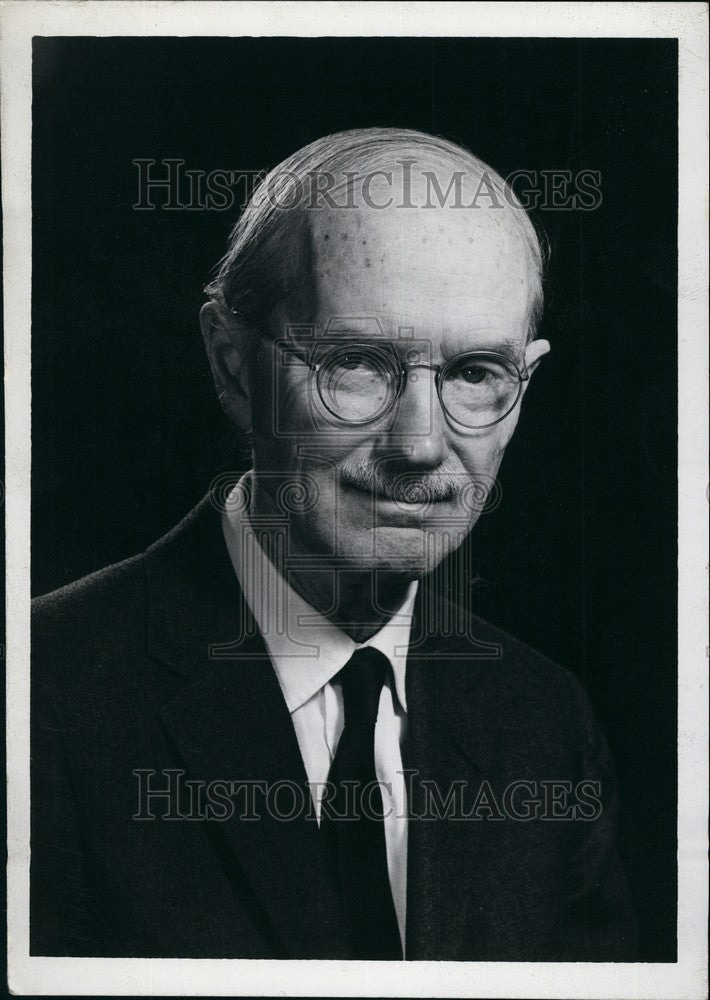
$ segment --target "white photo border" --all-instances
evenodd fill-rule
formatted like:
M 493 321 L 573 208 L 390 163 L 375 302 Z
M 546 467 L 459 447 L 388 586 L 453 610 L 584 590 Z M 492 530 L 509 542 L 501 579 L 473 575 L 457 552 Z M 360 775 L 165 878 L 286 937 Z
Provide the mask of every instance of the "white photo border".
M 635 998 L 639 1000 L 699 1000 L 707 995 L 707 864 L 708 768 L 707 665 L 708 435 L 708 243 L 707 220 L 708 132 L 708 12 L 705 3 L 578 3 L 222 2 L 22 0 L 0 0 L 0 36 L 4 250 L 4 294 L 6 417 L 6 474 L 8 894 L 8 961 L 10 990 L 17 995 L 115 995 L 504 997 Z M 679 458 L 679 620 L 678 963 L 373 963 L 305 961 L 50 958 L 29 956 L 29 895 L 30 519 L 31 97 L 31 44 L 33 36 L 289 36 L 676 37 L 679 43 L 679 284 L 678 296 Z

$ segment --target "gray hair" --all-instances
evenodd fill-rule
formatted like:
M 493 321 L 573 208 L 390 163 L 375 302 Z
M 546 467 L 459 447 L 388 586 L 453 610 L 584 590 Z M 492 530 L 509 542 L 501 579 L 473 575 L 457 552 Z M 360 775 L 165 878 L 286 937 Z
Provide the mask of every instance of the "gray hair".
M 318 197 L 324 193 L 318 178 L 339 178 L 327 191 L 331 198 L 353 178 L 367 176 L 367 172 L 403 164 L 407 157 L 418 156 L 456 169 L 458 173 L 479 183 L 485 178 L 487 191 L 507 206 L 529 252 L 533 281 L 527 320 L 527 339 L 533 339 L 543 310 L 543 272 L 547 253 L 533 223 L 503 178 L 468 150 L 447 139 L 414 130 L 395 128 L 352 129 L 322 137 L 296 151 L 275 167 L 262 179 L 230 234 L 227 252 L 218 265 L 216 275 L 204 291 L 229 318 L 238 317 L 251 331 L 265 333 L 275 306 L 302 291 L 310 260 L 307 215 L 302 206 L 317 207 Z

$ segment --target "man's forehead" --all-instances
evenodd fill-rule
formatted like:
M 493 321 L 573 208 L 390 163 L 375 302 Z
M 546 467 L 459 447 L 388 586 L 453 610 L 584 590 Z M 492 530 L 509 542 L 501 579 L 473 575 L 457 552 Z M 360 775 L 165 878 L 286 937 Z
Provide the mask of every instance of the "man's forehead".
M 399 208 L 375 209 L 361 207 L 350 210 L 333 210 L 314 212 L 311 231 L 312 278 L 321 312 L 371 310 L 377 314 L 399 317 L 406 323 L 415 315 L 437 320 L 437 327 L 470 321 L 472 317 L 495 314 L 497 325 L 522 325 L 530 300 L 533 265 L 522 232 L 508 217 L 512 209 Z
M 452 205 L 426 207 L 421 205 L 407 206 L 393 205 L 381 208 L 359 205 L 354 208 L 330 208 L 314 210 L 309 221 L 316 254 L 345 260 L 352 259 L 365 261 L 378 251 L 408 253 L 420 252 L 422 256 L 433 255 L 449 246 L 471 255 L 494 248 L 510 256 L 511 260 L 524 252 L 525 242 L 521 228 L 512 214 L 516 209 L 500 206 L 457 207 Z
M 391 281 L 398 275 L 411 275 L 413 284 L 448 273 L 455 282 L 487 273 L 526 271 L 533 266 L 529 245 L 518 212 L 503 199 L 475 198 L 474 178 L 467 176 L 461 179 L 460 198 L 433 198 L 428 187 L 423 187 L 423 171 L 413 175 L 406 199 L 401 191 L 402 179 L 398 174 L 376 177 L 368 189 L 369 199 L 358 198 L 356 207 L 324 207 L 308 212 L 314 277 L 329 284 L 374 278 L 386 274 Z M 437 176 L 440 190 L 446 191 L 452 169 L 441 167 L 431 169 Z
M 353 183 L 352 201 L 347 208 L 342 196 L 334 206 L 321 201 L 313 214 L 316 228 L 337 229 L 341 239 L 347 239 L 364 230 L 370 230 L 374 236 L 396 237 L 397 232 L 411 234 L 418 229 L 427 239 L 434 233 L 446 232 L 446 238 L 469 237 L 474 240 L 489 231 L 507 234 L 514 242 L 522 236 L 520 209 L 493 187 L 489 174 L 480 176 L 471 170 L 462 170 L 461 163 L 445 163 L 420 159 L 407 171 L 391 166 L 361 172 Z

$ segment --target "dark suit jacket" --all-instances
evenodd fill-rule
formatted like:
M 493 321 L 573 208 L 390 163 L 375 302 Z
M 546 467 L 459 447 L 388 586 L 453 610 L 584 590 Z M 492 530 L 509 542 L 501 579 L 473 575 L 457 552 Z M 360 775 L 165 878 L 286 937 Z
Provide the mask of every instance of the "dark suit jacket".
M 32 640 L 32 775 L 31 954 L 44 955 L 155 957 L 347 958 L 343 918 L 314 820 L 302 814 L 289 822 L 269 818 L 263 809 L 258 820 L 232 819 L 139 819 L 138 770 L 181 769 L 194 780 L 307 781 L 294 730 L 266 650 L 242 598 L 225 547 L 218 514 L 205 499 L 176 529 L 142 554 L 35 601 Z M 407 958 L 421 960 L 634 960 L 634 930 L 626 883 L 613 846 L 617 803 L 609 754 L 585 696 L 573 676 L 497 629 L 437 599 L 422 585 L 415 615 L 407 671 L 408 729 L 403 763 L 413 772 L 412 813 L 426 811 L 425 782 L 435 781 L 443 799 L 454 782 L 463 782 L 467 812 L 485 781 L 500 805 L 504 790 L 513 781 L 600 781 L 603 798 L 602 814 L 594 821 L 502 818 L 440 818 L 409 821 Z M 158 772 L 152 788 L 165 787 L 167 778 Z

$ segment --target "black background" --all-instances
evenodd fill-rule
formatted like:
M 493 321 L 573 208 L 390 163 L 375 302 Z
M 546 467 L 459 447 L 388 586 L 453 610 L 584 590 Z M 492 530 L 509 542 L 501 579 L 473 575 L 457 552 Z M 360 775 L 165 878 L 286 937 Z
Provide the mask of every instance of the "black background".
M 392 125 L 420 128 L 458 140 L 499 170 L 601 170 L 603 203 L 595 212 L 538 212 L 552 246 L 542 333 L 554 346 L 538 372 L 501 472 L 502 504 L 482 518 L 473 535 L 475 610 L 575 672 L 588 689 L 612 745 L 622 793 L 621 849 L 637 903 L 644 961 L 675 961 L 676 745 L 676 341 L 677 46 L 675 40 L 447 39 L 67 39 L 35 39 L 33 118 L 33 593 L 42 593 L 142 549 L 172 526 L 206 491 L 216 472 L 239 468 L 238 445 L 215 400 L 197 323 L 202 288 L 223 251 L 235 211 L 134 211 L 138 188 L 135 158 L 181 157 L 191 169 L 262 169 L 322 134 L 352 127 Z

